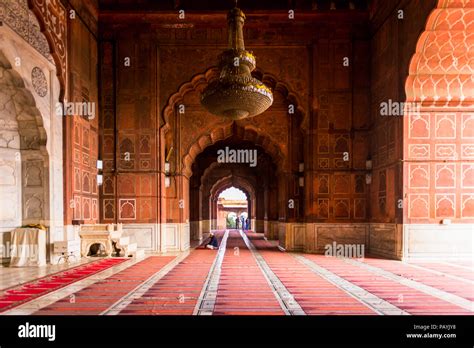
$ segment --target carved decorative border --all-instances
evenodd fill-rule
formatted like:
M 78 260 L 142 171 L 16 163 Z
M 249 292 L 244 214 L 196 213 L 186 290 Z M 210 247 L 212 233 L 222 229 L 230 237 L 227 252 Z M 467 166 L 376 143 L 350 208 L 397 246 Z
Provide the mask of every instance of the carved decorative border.
M 36 16 L 40 25 L 41 32 L 44 34 L 49 44 L 51 53 L 56 64 L 57 74 L 60 84 L 60 94 L 59 99 L 63 100 L 65 96 L 67 77 L 67 17 L 66 8 L 62 5 L 60 0 L 28 0 L 28 5 L 30 9 Z

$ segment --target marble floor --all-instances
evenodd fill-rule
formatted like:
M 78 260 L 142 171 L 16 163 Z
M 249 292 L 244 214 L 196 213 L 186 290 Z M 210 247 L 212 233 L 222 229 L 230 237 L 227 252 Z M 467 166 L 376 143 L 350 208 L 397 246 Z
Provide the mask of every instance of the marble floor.
M 66 270 L 72 267 L 75 267 L 92 261 L 86 258 L 81 259 L 69 264 L 65 263 L 57 264 L 49 264 L 39 267 L 9 267 L 4 264 L 0 266 L 0 291 L 14 286 L 23 284 L 36 279 L 47 276 L 54 273 Z
M 28 315 L 219 315 L 446 315 L 450 314 L 472 315 L 474 306 L 474 271 L 472 263 L 459 261 L 430 261 L 404 262 L 368 257 L 357 259 L 298 253 L 286 253 L 279 251 L 275 242 L 265 240 L 261 234 L 234 230 L 217 232 L 220 245 L 218 250 L 194 248 L 186 252 L 161 255 L 147 255 L 142 258 L 131 258 L 54 290 L 42 293 L 35 280 L 55 273 L 60 275 L 69 268 L 97 261 L 93 259 L 83 259 L 76 263 L 46 266 L 37 268 L 18 268 L 0 267 L 0 304 L 8 289 L 22 287 L 39 289 L 38 296 L 6 308 L 0 314 L 7 315 L 23 314 Z

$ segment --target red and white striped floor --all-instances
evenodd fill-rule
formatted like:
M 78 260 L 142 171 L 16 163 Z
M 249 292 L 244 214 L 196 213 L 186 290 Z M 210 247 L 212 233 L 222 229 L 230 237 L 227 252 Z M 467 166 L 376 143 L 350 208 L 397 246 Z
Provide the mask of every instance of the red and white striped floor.
M 0 314 L 8 315 L 23 314 L 48 315 L 431 315 L 473 315 L 474 287 L 474 269 L 469 263 L 452 261 L 414 262 L 407 263 L 375 258 L 347 259 L 300 253 L 285 253 L 278 250 L 275 242 L 265 240 L 262 234 L 232 230 L 216 232 L 221 244 L 219 250 L 199 249 L 173 256 L 149 256 L 141 260 L 117 258 L 93 261 L 0 291 Z

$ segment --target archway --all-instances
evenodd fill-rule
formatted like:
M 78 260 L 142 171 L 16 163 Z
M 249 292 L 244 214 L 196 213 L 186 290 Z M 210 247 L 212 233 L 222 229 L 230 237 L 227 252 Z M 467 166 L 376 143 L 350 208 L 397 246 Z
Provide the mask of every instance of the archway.
M 191 235 L 193 239 L 199 240 L 212 230 L 219 229 L 218 218 L 218 198 L 221 192 L 231 187 L 237 188 L 244 192 L 248 205 L 248 216 L 251 229 L 261 233 L 265 232 L 269 224 L 277 222 L 279 213 L 277 204 L 278 186 L 277 166 L 271 157 L 261 148 L 248 141 L 241 140 L 238 136 L 234 136 L 210 146 L 197 156 L 193 168 L 193 174 L 190 179 L 190 199 L 191 209 L 190 213 L 191 227 Z M 243 151 L 254 151 L 258 153 L 256 167 L 243 163 L 219 163 L 216 152 L 226 148 L 233 149 L 236 145 Z M 269 197 L 275 197 L 271 203 Z
M 291 92 L 288 86 L 269 75 L 256 71 L 257 76 L 273 89 L 275 103 L 263 114 L 253 118 L 235 121 L 209 114 L 200 104 L 200 94 L 209 81 L 216 77 L 217 69 L 211 68 L 180 87 L 178 92 L 171 96 L 164 110 L 164 123 L 160 130 L 161 165 L 168 172 L 162 171 L 162 182 L 161 221 L 166 221 L 167 227 L 171 224 L 180 224 L 184 237 L 188 228 L 192 239 L 198 240 L 212 229 L 211 207 L 207 208 L 207 198 L 203 199 L 213 183 L 203 188 L 201 178 L 203 173 L 216 160 L 215 156 L 206 156 L 206 151 L 217 150 L 218 146 L 232 146 L 239 149 L 249 150 L 253 147 L 265 156 L 261 159 L 269 163 L 268 172 L 259 176 L 273 178 L 263 185 L 254 185 L 256 199 L 263 204 L 254 204 L 249 210 L 254 230 L 262 232 L 269 230 L 277 232 L 270 235 L 274 238 L 278 233 L 278 224 L 282 224 L 284 230 L 287 219 L 293 219 L 303 211 L 287 210 L 288 195 L 296 195 L 298 200 L 303 200 L 304 190 L 298 187 L 298 175 L 295 169 L 304 159 L 302 128 L 305 123 L 305 115 L 295 94 Z M 226 169 L 235 172 L 237 166 L 228 165 Z M 172 209 L 179 206 L 179 202 L 184 202 L 182 209 Z M 201 160 L 197 174 L 195 164 Z M 166 179 L 170 186 L 163 185 Z M 255 210 L 253 220 L 251 210 Z
M 0 21 L 4 23 L 0 28 L 0 67 L 2 71 L 0 79 L 0 150 L 2 154 L 2 179 L 8 185 L 1 185 L 0 244 L 6 245 L 12 229 L 23 225 L 40 223 L 47 227 L 47 258 L 54 263 L 52 247 L 54 241 L 67 239 L 64 227 L 63 164 L 63 118 L 57 115 L 57 102 L 63 102 L 66 95 L 67 56 L 66 37 L 66 9 L 60 1 L 12 0 L 4 4 L 4 11 L 0 15 Z
M 236 229 L 240 229 L 244 228 L 246 219 L 248 215 L 247 213 L 248 205 L 248 194 L 233 186 L 221 190 L 217 198 L 217 202 L 216 206 L 217 210 L 216 215 L 217 216 L 216 223 L 216 229 L 221 230 L 227 228 Z
M 0 50 L 0 103 L 0 151 L 1 155 L 0 166 L 0 234 L 3 243 L 10 238 L 3 232 L 9 232 L 16 228 L 29 224 L 42 224 L 49 227 L 51 223 L 50 200 L 50 172 L 49 155 L 46 147 L 47 139 L 47 134 L 43 124 L 43 118 L 30 91 L 26 87 L 23 78 L 15 71 L 3 52 Z
M 472 63 L 473 39 L 473 10 L 462 2 L 446 0 L 440 0 L 428 18 L 425 30 L 418 39 L 416 51 L 411 60 L 408 77 L 405 86 L 407 102 L 411 106 L 404 117 L 403 168 L 403 232 L 406 242 L 403 248 L 403 258 L 423 257 L 427 255 L 434 257 L 473 257 L 473 243 L 472 224 L 474 220 L 474 197 L 471 179 L 474 175 L 474 67 Z
M 230 175 L 219 180 L 212 186 L 209 201 L 211 221 L 211 230 L 219 230 L 221 225 L 219 222 L 220 218 L 220 213 L 227 210 L 235 211 L 236 217 L 241 218 L 244 212 L 249 219 L 250 222 L 255 215 L 256 202 L 254 189 L 245 177 Z M 224 194 L 227 190 L 235 189 L 240 191 L 243 197 L 237 198 L 230 198 L 231 202 L 224 202 L 230 200 Z M 234 227 L 243 229 L 244 226 L 241 219 Z

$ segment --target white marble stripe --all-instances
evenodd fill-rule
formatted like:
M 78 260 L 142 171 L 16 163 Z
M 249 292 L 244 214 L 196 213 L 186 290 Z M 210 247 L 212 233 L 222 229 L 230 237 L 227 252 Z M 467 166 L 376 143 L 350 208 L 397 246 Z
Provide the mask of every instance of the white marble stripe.
M 410 263 L 404 263 L 402 264 L 407 265 L 414 268 L 429 272 L 437 275 L 442 276 L 470 284 L 474 284 L 474 280 L 472 280 L 464 278 L 454 275 L 450 274 L 440 271 L 427 268 L 423 266 Z
M 354 259 L 344 259 L 344 261 L 350 264 L 364 268 L 369 271 L 375 274 L 380 275 L 404 285 L 409 287 L 453 304 L 465 309 L 469 311 L 474 311 L 474 302 L 468 300 L 461 297 L 444 291 L 410 279 L 402 277 L 390 272 L 380 268 L 358 261 Z
M 307 315 L 297 301 L 293 297 L 290 292 L 271 269 L 267 263 L 254 246 L 246 235 L 241 230 L 239 231 L 246 245 L 256 260 L 257 264 L 262 272 L 269 285 L 273 289 L 273 293 L 286 315 Z
M 369 292 L 362 288 L 339 276 L 314 262 L 314 261 L 297 254 L 292 254 L 297 260 L 308 267 L 315 273 L 336 286 L 352 297 L 354 298 L 380 315 L 410 315 L 409 313 L 399 308 L 387 301 Z
M 226 230 L 220 244 L 218 252 L 207 277 L 195 306 L 193 313 L 193 315 L 212 315 L 215 305 L 217 297 L 217 292 L 220 279 L 221 269 L 222 263 L 225 256 L 227 241 L 229 233 L 229 230 Z
M 469 271 L 474 272 L 474 260 L 471 267 L 463 265 L 461 265 L 453 263 L 446 261 L 437 261 L 437 263 L 439 263 L 447 265 L 458 268 L 464 269 Z

